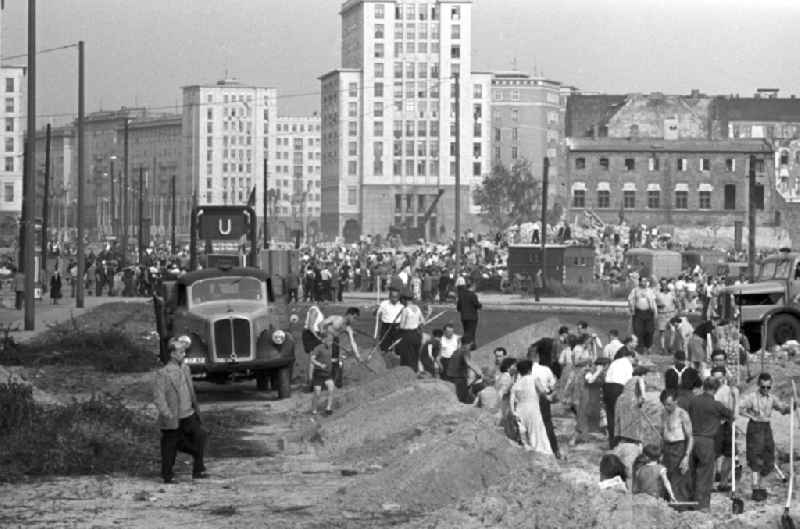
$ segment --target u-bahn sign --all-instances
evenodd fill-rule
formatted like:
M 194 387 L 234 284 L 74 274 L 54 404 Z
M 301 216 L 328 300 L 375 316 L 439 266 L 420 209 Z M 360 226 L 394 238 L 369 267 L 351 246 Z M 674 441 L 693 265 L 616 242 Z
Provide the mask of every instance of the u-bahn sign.
M 238 240 L 245 236 L 249 236 L 252 225 L 255 221 L 249 208 L 233 206 L 210 206 L 201 208 L 198 212 L 198 234 L 200 239 L 207 240 Z

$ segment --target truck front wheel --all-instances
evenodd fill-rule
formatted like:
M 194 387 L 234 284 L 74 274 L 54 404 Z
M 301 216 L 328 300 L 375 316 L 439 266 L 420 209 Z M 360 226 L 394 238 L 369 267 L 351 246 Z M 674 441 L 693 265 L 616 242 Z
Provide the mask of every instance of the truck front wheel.
M 789 314 L 779 314 L 769 319 L 767 334 L 767 346 L 772 347 L 776 345 L 782 345 L 789 340 L 800 340 L 800 320 Z
M 291 394 L 291 380 L 292 366 L 288 366 L 278 370 L 277 377 L 277 383 L 278 399 L 284 399 L 289 398 Z

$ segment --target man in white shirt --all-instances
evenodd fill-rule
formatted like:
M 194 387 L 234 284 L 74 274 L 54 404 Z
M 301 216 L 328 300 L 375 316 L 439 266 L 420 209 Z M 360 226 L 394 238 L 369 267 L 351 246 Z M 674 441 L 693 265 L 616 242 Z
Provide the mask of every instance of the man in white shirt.
M 537 345 L 531 345 L 528 350 L 528 359 L 532 361 L 531 375 L 537 383 L 537 385 L 543 389 L 545 393 L 539 396 L 539 403 L 540 411 L 551 449 L 556 458 L 560 459 L 561 457 L 555 432 L 552 419 L 551 406 L 551 399 L 557 385 L 557 381 L 554 374 L 550 368 L 539 363 L 539 349 Z
M 376 340 L 380 340 L 380 350 L 386 352 L 389 348 L 398 338 L 398 325 L 401 313 L 404 307 L 400 301 L 399 290 L 390 287 L 389 292 L 389 299 L 382 301 L 379 306 L 376 315 L 374 337 Z
M 454 353 L 459 349 L 460 345 L 461 337 L 454 332 L 454 325 L 450 323 L 446 323 L 443 329 L 443 335 L 440 341 L 441 342 L 440 355 L 440 361 L 442 365 L 442 378 L 446 378 L 447 366 Z
M 621 357 L 616 360 L 612 361 L 607 370 L 603 387 L 603 398 L 607 421 L 607 426 L 610 449 L 616 445 L 614 428 L 615 420 L 615 409 L 616 401 L 622 393 L 625 385 L 633 376 L 634 353 L 626 349 Z
M 623 347 L 623 343 L 620 341 L 618 332 L 615 328 L 609 331 L 609 341 L 607 345 L 603 348 L 603 356 L 608 359 L 612 360 L 618 351 Z

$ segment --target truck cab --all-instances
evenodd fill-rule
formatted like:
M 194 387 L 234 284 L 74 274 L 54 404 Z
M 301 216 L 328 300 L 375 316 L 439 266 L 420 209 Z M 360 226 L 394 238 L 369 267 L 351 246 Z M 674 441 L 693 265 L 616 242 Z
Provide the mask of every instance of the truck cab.
M 166 355 L 166 344 L 172 336 L 188 335 L 192 342 L 185 359 L 192 373 L 212 382 L 221 383 L 239 379 L 256 379 L 258 389 L 277 388 L 280 398 L 288 398 L 294 357 L 294 341 L 290 332 L 284 330 L 287 326 L 279 320 L 278 313 L 271 305 L 269 295 L 271 288 L 266 273 L 253 268 L 209 268 L 185 274 L 176 281 L 165 283 L 163 295 L 154 297 L 157 325 L 161 341 L 162 355 Z
M 764 259 L 758 268 L 755 282 L 726 287 L 720 291 L 720 317 L 732 321 L 737 318 L 741 318 L 742 327 L 751 344 L 760 344 L 763 333 L 767 347 L 784 344 L 787 340 L 800 340 L 800 253 L 785 249 Z

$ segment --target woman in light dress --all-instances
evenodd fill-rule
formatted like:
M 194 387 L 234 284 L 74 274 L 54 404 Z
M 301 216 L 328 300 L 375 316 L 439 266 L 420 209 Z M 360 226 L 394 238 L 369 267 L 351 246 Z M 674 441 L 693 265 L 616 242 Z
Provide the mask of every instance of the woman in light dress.
M 540 411 L 539 400 L 546 392 L 531 374 L 532 364 L 531 360 L 522 360 L 517 363 L 519 378 L 516 383 L 512 386 L 510 394 L 510 410 L 518 422 L 522 444 L 527 451 L 534 451 L 542 454 L 553 455 Z

